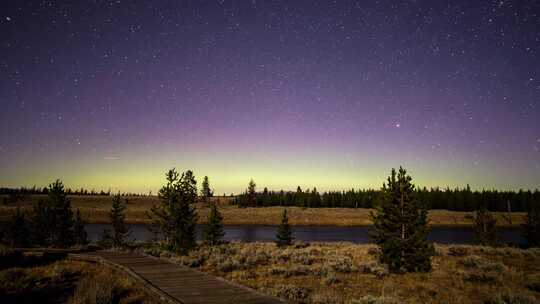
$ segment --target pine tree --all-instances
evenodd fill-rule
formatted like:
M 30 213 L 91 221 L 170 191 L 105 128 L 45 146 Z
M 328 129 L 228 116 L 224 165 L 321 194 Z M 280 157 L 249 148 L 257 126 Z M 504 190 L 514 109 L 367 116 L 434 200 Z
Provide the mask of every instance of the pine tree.
M 481 245 L 496 246 L 498 242 L 497 237 L 496 220 L 493 216 L 491 212 L 490 213 L 484 203 L 477 211 L 474 220 L 475 242 Z
M 85 229 L 85 224 L 84 220 L 83 220 L 79 209 L 77 209 L 74 221 L 74 230 L 75 244 L 80 245 L 86 245 L 88 242 L 87 237 L 87 233 Z
M 225 235 L 222 222 L 223 220 L 222 216 L 219 211 L 216 203 L 212 203 L 210 213 L 207 220 L 207 223 L 204 229 L 204 238 L 205 242 L 211 245 L 218 244 Z
M 209 198 L 213 196 L 213 192 L 210 187 L 209 182 L 209 180 L 207 176 L 204 176 L 202 184 L 201 193 L 201 195 L 205 203 L 208 204 L 209 202 Z
M 28 226 L 28 223 L 25 217 L 25 214 L 21 211 L 20 207 L 17 207 L 16 212 L 11 218 L 7 228 L 6 235 L 7 240 L 11 247 L 26 247 L 31 243 L 29 242 L 30 236 L 30 230 Z
M 247 193 L 248 197 L 248 204 L 251 206 L 256 206 L 256 185 L 252 178 L 250 181 L 248 185 Z
M 294 196 L 294 202 L 295 206 L 304 206 L 305 204 L 305 202 L 303 192 L 300 186 L 297 186 L 297 188 L 296 192 Z
M 45 247 L 48 246 L 51 240 L 51 218 L 52 216 L 48 206 L 44 201 L 40 200 L 37 204 L 33 206 L 33 210 L 31 214 L 29 219 L 31 232 L 32 242 L 35 246 L 41 246 Z
M 523 224 L 523 228 L 524 236 L 527 242 L 527 247 L 540 247 L 540 208 L 532 205 L 528 209 L 527 214 L 525 218 L 525 223 Z
M 113 247 L 120 247 L 124 245 L 128 236 L 129 236 L 130 232 L 129 228 L 125 225 L 125 205 L 121 201 L 121 196 L 119 192 L 118 194 L 114 195 L 112 201 L 112 206 L 109 215 L 110 221 L 112 226 L 110 230 L 105 231 L 103 239 L 107 244 Z
M 381 200 L 376 213 L 372 215 L 374 226 L 370 234 L 381 249 L 380 261 L 388 266 L 391 272 L 423 272 L 431 270 L 431 257 L 435 254 L 433 244 L 427 241 L 428 228 L 427 223 L 427 207 L 414 197 L 415 193 L 411 178 L 401 166 L 396 176 L 396 169 L 392 169 L 391 174 L 381 191 Z
M 314 187 L 312 192 L 311 195 L 311 207 L 315 207 L 316 208 L 321 207 L 321 199 L 320 195 L 315 187 Z
M 293 237 L 292 236 L 292 229 L 288 222 L 288 220 L 287 209 L 284 209 L 282 215 L 281 221 L 279 226 L 277 227 L 276 236 L 277 241 L 276 242 L 278 246 L 287 246 L 292 244 Z
M 195 231 L 197 216 L 194 206 L 197 196 L 197 191 L 195 178 L 192 171 L 188 170 L 180 175 L 175 169 L 171 169 L 166 173 L 167 184 L 161 188 L 158 195 L 161 204 L 152 207 L 151 212 L 148 214 L 152 221 L 152 229 L 156 232 L 162 234 L 166 240 L 168 249 L 183 254 L 185 254 L 196 245 L 195 238 Z
M 73 226 L 74 222 L 73 217 L 73 213 L 71 207 L 71 203 L 66 194 L 62 183 L 60 180 L 56 180 L 55 182 L 49 185 L 48 197 L 48 204 L 50 205 L 51 233 L 51 245 L 63 248 L 72 246 L 74 242 L 74 235 Z

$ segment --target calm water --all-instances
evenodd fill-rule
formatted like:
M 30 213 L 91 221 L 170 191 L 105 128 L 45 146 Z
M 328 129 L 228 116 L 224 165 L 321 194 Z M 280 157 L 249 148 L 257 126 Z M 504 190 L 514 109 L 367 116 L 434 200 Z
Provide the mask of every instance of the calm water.
M 320 241 L 345 241 L 357 243 L 369 243 L 368 227 L 348 227 L 326 226 L 293 226 L 295 239 L 311 242 Z M 224 227 L 226 240 L 234 240 L 251 242 L 256 241 L 274 241 L 276 226 L 250 225 L 230 225 Z M 452 243 L 457 244 L 469 244 L 473 242 L 473 231 L 472 227 L 432 227 L 429 239 L 435 242 L 446 244 Z M 500 240 L 506 243 L 519 244 L 524 242 L 521 232 L 519 228 L 500 228 L 498 232 Z M 141 225 L 130 225 L 132 232 L 130 238 L 141 241 L 151 240 L 154 236 L 148 229 L 147 225 L 139 224 Z M 89 224 L 86 227 L 90 240 L 98 240 L 104 228 L 109 227 L 108 225 L 96 224 Z M 197 230 L 197 237 L 201 238 L 201 225 Z

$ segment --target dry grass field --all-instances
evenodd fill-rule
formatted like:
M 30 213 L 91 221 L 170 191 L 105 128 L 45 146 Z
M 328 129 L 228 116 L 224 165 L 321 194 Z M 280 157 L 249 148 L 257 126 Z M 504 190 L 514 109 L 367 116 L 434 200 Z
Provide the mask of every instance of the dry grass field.
M 148 247 L 140 250 L 145 253 L 157 256 L 222 277 L 228 280 L 254 288 L 262 292 L 278 296 L 295 303 L 370 303 L 374 304 L 407 303 L 454 303 L 531 304 L 540 302 L 540 249 L 495 248 L 474 246 L 446 246 L 436 245 L 437 254 L 433 259 L 433 269 L 430 273 L 390 274 L 377 260 L 378 249 L 373 245 L 359 245 L 348 243 L 324 243 L 300 244 L 282 249 L 271 243 L 232 243 L 213 247 L 202 246 L 187 256 L 175 256 L 156 247 Z
M 0 248 L 0 257 L 2 261 L 0 269 L 0 303 L 63 303 L 76 304 L 99 303 L 159 303 L 144 291 L 139 284 L 124 274 L 112 270 L 108 268 L 90 263 L 66 260 L 48 261 L 38 257 L 26 257 L 4 248 Z M 12 263 L 6 263 L 8 259 Z
M 310 208 L 288 207 L 289 215 L 289 222 L 293 225 L 322 225 L 345 226 L 356 226 L 371 225 L 370 209 L 332 208 Z M 232 197 L 215 197 L 214 200 L 218 203 L 226 225 L 260 224 L 265 225 L 278 225 L 283 207 L 240 208 L 230 204 Z M 76 196 L 70 196 L 73 208 L 79 208 L 84 218 L 90 223 L 108 223 L 108 211 L 111 207 L 112 197 L 104 196 Z M 149 223 L 147 213 L 154 204 L 158 203 L 158 198 L 154 195 L 144 197 L 127 197 L 128 201 L 126 212 L 126 221 L 131 224 L 140 223 Z M 462 212 L 442 210 L 431 210 L 429 214 L 430 224 L 435 225 L 472 225 L 472 212 Z M 29 208 L 41 199 L 45 199 L 46 195 L 29 195 L 16 202 L 0 206 L 0 219 L 4 219 L 15 211 L 16 207 Z M 523 223 L 524 213 L 513 213 L 510 221 L 506 213 L 494 213 L 499 226 L 514 226 Z M 197 203 L 197 209 L 200 223 L 204 222 L 209 211 L 203 203 Z

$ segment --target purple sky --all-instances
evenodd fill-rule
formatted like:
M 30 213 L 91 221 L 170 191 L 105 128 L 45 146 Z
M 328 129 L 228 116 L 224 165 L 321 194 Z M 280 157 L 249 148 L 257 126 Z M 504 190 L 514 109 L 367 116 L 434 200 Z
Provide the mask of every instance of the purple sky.
M 2 1 L 0 8 L 0 186 L 43 185 L 58 177 L 68 185 L 139 191 L 156 190 L 162 183 L 166 168 L 193 169 L 197 176 L 208 175 L 217 192 L 240 191 L 251 177 L 262 187 L 293 189 L 298 185 L 330 189 L 380 187 L 391 167 L 405 165 L 420 186 L 463 186 L 468 183 L 474 188 L 538 188 L 540 177 L 540 1 L 96 1 Z

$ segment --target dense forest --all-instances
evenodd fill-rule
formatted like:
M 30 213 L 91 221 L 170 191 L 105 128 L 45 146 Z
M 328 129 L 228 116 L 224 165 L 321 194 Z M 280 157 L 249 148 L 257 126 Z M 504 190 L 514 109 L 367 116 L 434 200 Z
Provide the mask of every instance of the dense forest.
M 0 195 L 27 195 L 44 194 L 48 194 L 49 189 L 46 187 L 38 187 L 34 186 L 32 187 L 24 187 L 14 188 L 0 187 Z M 64 192 L 68 195 L 81 195 L 104 196 L 111 196 L 111 190 L 103 191 L 105 190 L 85 189 L 86 188 L 75 189 L 67 188 Z M 123 196 L 146 196 L 146 194 L 125 192 L 120 194 Z
M 484 205 L 489 211 L 520 212 L 527 211 L 529 206 L 540 205 L 540 191 L 536 190 L 503 191 L 491 190 L 473 191 L 467 186 L 466 188 L 446 189 L 433 188 L 429 189 L 423 188 L 415 190 L 416 197 L 431 209 L 445 209 L 455 211 L 473 211 Z M 255 192 L 254 186 L 250 184 L 247 190 L 242 194 L 235 197 L 234 203 L 241 207 L 286 206 L 293 206 L 319 208 L 373 208 L 379 200 L 381 190 L 362 190 L 332 191 L 320 193 L 315 188 L 304 190 L 298 187 L 296 191 L 270 191 L 266 188 L 261 192 Z
M 256 184 L 251 181 L 244 193 L 234 196 L 233 203 L 241 207 L 290 206 L 313 208 L 373 208 L 379 200 L 380 190 L 368 189 L 338 191 L 330 191 L 319 193 L 316 188 L 303 190 L 299 187 L 294 191 L 270 191 L 265 187 L 263 191 L 255 191 Z M 520 212 L 526 212 L 531 205 L 540 206 L 540 190 L 533 190 L 505 191 L 491 190 L 474 191 L 467 186 L 463 188 L 447 189 L 433 188 L 420 188 L 415 190 L 416 196 L 431 209 L 445 209 L 455 211 L 473 211 L 484 205 L 489 211 Z M 0 194 L 9 195 L 5 200 L 10 201 L 17 201 L 21 196 L 35 194 L 47 194 L 48 189 L 35 187 L 27 188 L 0 188 Z M 64 192 L 68 195 L 88 195 L 107 196 L 111 195 L 111 191 L 80 189 L 68 189 Z M 130 193 L 122 193 L 121 196 L 146 196 L 146 194 Z

